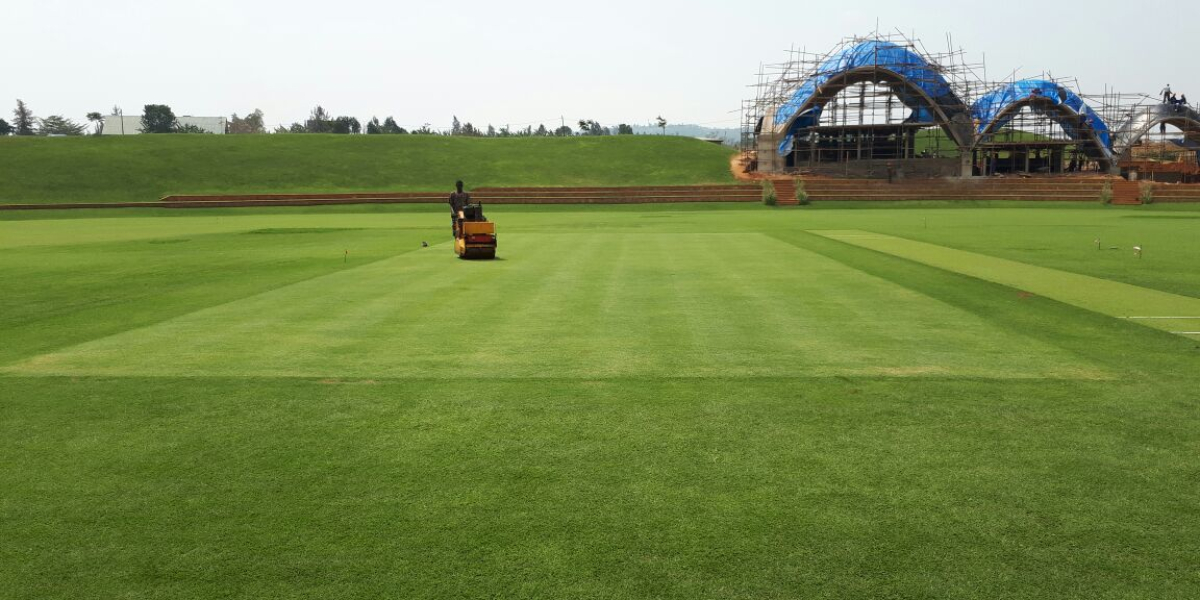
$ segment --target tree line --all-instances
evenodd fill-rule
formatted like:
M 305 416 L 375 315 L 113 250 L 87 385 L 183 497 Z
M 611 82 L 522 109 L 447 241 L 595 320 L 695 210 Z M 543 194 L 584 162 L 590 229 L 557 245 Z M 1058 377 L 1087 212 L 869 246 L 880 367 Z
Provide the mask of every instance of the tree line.
M 0 119 L 0 136 L 15 135 L 22 136 L 45 135 L 84 135 L 87 125 L 77 123 L 60 115 L 53 115 L 43 118 L 37 118 L 23 100 L 17 98 L 17 105 L 13 112 L 14 121 L 10 123 L 4 119 Z M 99 120 L 103 118 L 99 113 L 88 113 L 88 121 Z
M 273 133 L 391 134 L 440 135 L 477 137 L 560 137 L 578 135 L 633 135 L 633 126 L 623 123 L 613 127 L 604 126 L 595 120 L 581 119 L 577 121 L 578 131 L 563 123 L 555 129 L 549 129 L 543 124 L 515 129 L 505 126 L 496 129 L 491 123 L 481 128 L 469 122 L 462 123 L 455 114 L 450 130 L 436 130 L 428 123 L 410 131 L 398 125 L 391 115 L 381 121 L 373 115 L 364 128 L 356 117 L 334 116 L 319 104 L 311 112 L 307 120 L 274 128 Z M 88 126 L 59 115 L 37 118 L 22 99 L 17 99 L 17 106 L 13 111 L 13 124 L 0 118 L 0 136 L 66 135 L 71 136 L 86 135 Z M 149 104 L 144 106 L 138 130 L 143 133 L 210 133 L 195 125 L 180 123 L 169 106 L 161 104 Z M 267 134 L 263 112 L 257 109 L 243 117 L 234 112 L 226 123 L 226 134 Z M 92 127 L 92 135 L 103 134 L 105 116 L 98 112 L 89 112 L 87 118 Z M 111 116 L 123 116 L 120 107 L 113 107 Z M 659 116 L 656 124 L 665 130 L 666 120 Z
M 23 100 L 17 98 L 17 105 L 13 112 L 14 120 L 11 124 L 0 118 L 0 136 L 14 135 L 21 136 L 46 136 L 55 135 L 78 136 L 87 134 L 87 126 L 60 115 L 53 115 L 42 118 L 36 117 L 33 112 Z M 145 105 L 138 130 L 143 133 L 210 133 L 197 125 L 180 123 L 169 106 L 165 105 L 152 104 Z M 262 123 L 263 113 L 257 110 L 243 119 L 239 119 L 235 113 L 230 123 L 245 130 L 238 133 L 265 132 Z M 99 135 L 103 133 L 106 116 L 98 112 L 89 112 L 86 117 L 92 125 L 92 135 Z M 112 116 L 123 116 L 120 107 L 114 107 Z
M 594 120 L 579 120 L 577 132 L 565 123 L 554 129 L 549 129 L 542 123 L 536 129 L 530 125 L 523 128 L 513 129 L 506 125 L 498 128 L 490 124 L 483 127 L 476 126 L 469 121 L 464 123 L 454 114 L 450 130 L 435 130 L 429 123 L 410 131 L 398 125 L 392 116 L 388 116 L 382 122 L 374 115 L 363 128 L 357 117 L 334 116 L 319 104 L 311 112 L 307 120 L 275 128 L 274 133 L 397 134 L 465 136 L 472 137 L 521 137 L 591 135 L 633 135 L 633 126 L 621 123 L 614 128 L 604 126 Z M 666 121 L 659 116 L 660 124 L 665 127 Z

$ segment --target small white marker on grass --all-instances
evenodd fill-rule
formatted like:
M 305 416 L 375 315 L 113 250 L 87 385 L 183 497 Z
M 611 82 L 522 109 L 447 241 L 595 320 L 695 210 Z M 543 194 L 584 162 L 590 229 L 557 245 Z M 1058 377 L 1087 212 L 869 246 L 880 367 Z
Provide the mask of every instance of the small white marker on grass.
M 1140 245 L 1132 247 L 1136 256 L 1140 259 L 1142 256 L 1142 247 Z

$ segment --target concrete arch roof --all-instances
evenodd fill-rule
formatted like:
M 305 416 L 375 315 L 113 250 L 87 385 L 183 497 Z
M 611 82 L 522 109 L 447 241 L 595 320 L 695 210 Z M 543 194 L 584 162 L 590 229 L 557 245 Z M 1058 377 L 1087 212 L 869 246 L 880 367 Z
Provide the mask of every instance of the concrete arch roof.
M 976 123 L 976 132 L 982 141 L 988 135 L 1004 127 L 1025 107 L 1056 122 L 1071 139 L 1091 148 L 1091 153 L 1095 158 L 1112 161 L 1112 138 L 1108 126 L 1098 114 L 1085 104 L 1082 98 L 1066 87 L 1051 81 L 1036 79 L 1028 79 L 1005 84 L 986 93 L 977 100 L 972 107 L 972 113 Z
M 779 151 L 784 154 L 790 151 L 795 130 L 816 125 L 826 103 L 849 85 L 870 81 L 890 84 L 892 92 L 913 112 L 906 121 L 941 125 L 961 147 L 969 147 L 971 143 L 969 127 L 963 127 L 970 110 L 958 97 L 936 67 L 923 57 L 909 49 L 891 42 L 879 40 L 867 40 L 845 47 L 825 60 L 815 73 L 794 89 L 789 98 L 774 111 L 773 122 L 774 132 L 785 135 Z
M 1186 138 L 1200 144 L 1200 112 L 1185 106 L 1178 106 L 1166 104 L 1153 104 L 1140 107 L 1133 111 L 1117 130 L 1113 150 L 1115 155 L 1123 154 L 1156 126 L 1163 124 L 1171 125 L 1183 131 Z

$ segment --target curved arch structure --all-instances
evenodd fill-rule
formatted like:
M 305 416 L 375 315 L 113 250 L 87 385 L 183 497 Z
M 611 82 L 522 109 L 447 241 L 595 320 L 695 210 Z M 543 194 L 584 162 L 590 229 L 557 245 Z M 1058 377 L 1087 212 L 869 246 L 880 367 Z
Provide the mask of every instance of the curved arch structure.
M 1123 155 L 1153 128 L 1160 125 L 1172 125 L 1184 133 L 1185 138 L 1193 142 L 1200 143 L 1200 112 L 1185 106 L 1162 104 L 1154 104 L 1136 108 L 1118 128 L 1113 144 L 1114 155 L 1119 156 Z
M 1065 87 L 1050 81 L 1035 79 L 1028 79 L 1010 83 L 986 93 L 976 101 L 971 110 L 976 121 L 977 144 L 987 143 L 989 136 L 1005 126 L 1024 108 L 1028 107 L 1036 113 L 1052 120 L 1062 128 L 1069 138 L 1077 142 L 1086 155 L 1104 164 L 1107 168 L 1113 161 L 1111 132 L 1102 118 L 1083 102 L 1082 98 Z
M 795 134 L 798 130 L 818 125 L 825 105 L 840 92 L 850 85 L 866 82 L 887 84 L 895 96 L 912 112 L 905 122 L 940 125 L 961 149 L 972 146 L 969 118 L 970 110 L 958 97 L 936 67 L 920 55 L 895 43 L 879 40 L 868 40 L 847 47 L 827 58 L 814 74 L 797 87 L 788 100 L 775 109 L 773 117 L 773 132 L 783 136 L 778 148 L 781 156 L 791 152 Z

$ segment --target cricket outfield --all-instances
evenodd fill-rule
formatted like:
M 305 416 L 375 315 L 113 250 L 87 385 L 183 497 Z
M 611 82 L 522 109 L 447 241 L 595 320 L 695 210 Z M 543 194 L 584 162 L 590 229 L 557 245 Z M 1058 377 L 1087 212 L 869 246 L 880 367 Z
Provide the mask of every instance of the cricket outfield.
M 1188 598 L 1200 587 L 1199 386 L 1200 332 L 1200 211 L 1187 207 L 964 208 L 929 203 L 916 208 L 810 207 L 789 210 L 743 205 L 489 207 L 500 236 L 498 261 L 466 262 L 453 257 L 444 207 L 88 211 L 0 216 L 0 549 L 0 598 L 147 597 L 894 598 Z

